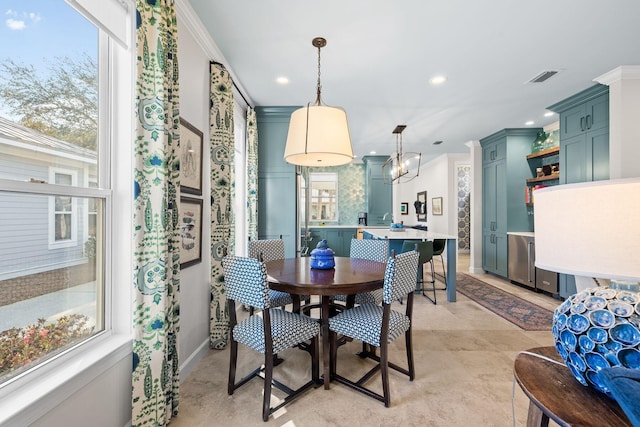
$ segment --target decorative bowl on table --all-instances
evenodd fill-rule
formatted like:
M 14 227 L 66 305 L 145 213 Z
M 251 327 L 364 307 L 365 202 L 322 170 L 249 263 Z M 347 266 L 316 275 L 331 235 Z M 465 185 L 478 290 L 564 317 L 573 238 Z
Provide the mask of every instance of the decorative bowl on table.
M 335 267 L 334 251 L 328 247 L 327 240 L 321 240 L 317 245 L 315 249 L 311 251 L 311 255 L 310 266 L 313 269 L 331 269 Z

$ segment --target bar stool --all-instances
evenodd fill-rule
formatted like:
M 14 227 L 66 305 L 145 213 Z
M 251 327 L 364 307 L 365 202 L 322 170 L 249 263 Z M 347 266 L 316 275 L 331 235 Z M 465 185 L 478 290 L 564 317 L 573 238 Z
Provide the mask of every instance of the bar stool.
M 410 251 L 415 249 L 419 254 L 419 262 L 418 275 L 416 279 L 416 291 L 421 291 L 422 295 L 436 305 L 435 275 L 433 262 L 434 246 L 432 241 L 404 240 L 402 248 L 402 253 Z M 423 265 L 429 262 L 431 270 L 431 280 L 427 281 L 424 280 L 423 269 Z M 424 283 L 431 283 L 431 289 L 428 290 L 433 292 L 433 299 L 425 293 Z
M 444 288 L 436 288 L 439 290 L 447 290 L 447 284 L 446 271 L 443 257 L 443 253 L 445 249 L 446 245 L 446 239 L 434 239 L 433 242 L 434 256 L 440 256 L 443 270 L 444 285 L 445 284 Z

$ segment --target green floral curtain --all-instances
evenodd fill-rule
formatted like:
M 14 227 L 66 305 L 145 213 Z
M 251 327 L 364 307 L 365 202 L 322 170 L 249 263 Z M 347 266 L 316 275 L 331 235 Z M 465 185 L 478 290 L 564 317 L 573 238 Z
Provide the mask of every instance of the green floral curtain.
M 132 426 L 165 426 L 178 411 L 179 381 L 177 338 L 179 330 L 179 298 L 180 288 L 179 239 L 177 195 L 179 184 L 179 105 L 176 13 L 173 0 L 137 0 L 137 47 L 136 118 L 134 188 L 134 326 L 132 392 Z
M 210 106 L 211 206 L 211 275 L 210 346 L 215 349 L 222 349 L 226 347 L 229 333 L 229 323 L 222 267 L 222 259 L 229 248 L 232 229 L 231 215 L 232 201 L 231 193 L 232 171 L 232 161 L 234 150 L 234 129 L 233 116 L 234 112 L 233 87 L 232 79 L 223 65 L 213 62 L 210 68 Z
M 248 237 L 252 240 L 258 240 L 258 133 L 255 109 L 248 107 L 246 118 L 246 122 L 248 138 L 247 149 L 247 231 Z

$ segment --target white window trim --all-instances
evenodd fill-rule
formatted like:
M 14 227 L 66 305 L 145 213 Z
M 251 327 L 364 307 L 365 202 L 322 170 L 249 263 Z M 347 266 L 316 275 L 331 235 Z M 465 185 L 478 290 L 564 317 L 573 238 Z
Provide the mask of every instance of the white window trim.
M 71 235 L 70 239 L 62 240 L 57 241 L 55 237 L 55 220 L 56 216 L 55 201 L 55 196 L 53 197 L 49 197 L 48 204 L 49 215 L 48 216 L 49 221 L 48 232 L 49 236 L 48 241 L 48 249 L 51 250 L 61 248 L 73 247 L 77 245 L 77 235 L 78 227 L 77 223 L 78 219 L 78 201 L 76 198 L 72 198 L 71 214 Z M 49 182 L 55 185 L 55 178 L 56 174 L 71 176 L 72 181 L 71 186 L 76 188 L 78 179 L 77 180 L 78 173 L 74 170 L 67 169 L 51 166 L 53 167 L 49 167 Z
M 313 182 L 335 182 L 336 191 L 335 202 L 335 219 L 322 219 L 318 218 L 311 221 L 320 222 L 338 223 L 340 218 L 339 211 L 339 174 L 336 172 L 310 172 L 309 177 L 309 186 L 310 200 L 309 205 L 311 214 L 313 210 L 312 208 L 317 197 L 313 197 Z
M 126 48 L 109 40 L 107 49 L 100 49 L 99 55 L 101 60 L 108 56 L 112 62 L 109 81 L 101 80 L 100 95 L 101 109 L 100 115 L 111 119 L 101 121 L 99 135 L 113 142 L 109 146 L 101 141 L 99 156 L 100 161 L 99 182 L 105 187 L 110 187 L 112 191 L 105 191 L 106 204 L 105 223 L 105 332 L 91 339 L 49 364 L 7 384 L 0 385 L 0 425 L 28 425 L 42 417 L 127 357 L 132 357 L 132 306 L 131 273 L 133 268 L 131 236 L 133 232 L 131 213 L 133 209 L 133 155 L 134 116 L 131 108 L 115 108 L 116 105 L 129 105 L 135 94 L 135 46 Z M 0 190 L 41 193 L 56 187 L 44 184 L 20 182 L 0 179 Z M 128 22 L 129 39 L 133 39 L 135 24 L 134 3 L 130 0 L 122 0 L 130 4 Z M 88 194 L 86 189 L 68 188 L 70 194 Z M 100 44 L 107 43 L 107 37 L 104 33 L 100 35 Z M 122 286 L 111 286 L 115 282 Z M 103 110 L 104 105 L 111 107 Z

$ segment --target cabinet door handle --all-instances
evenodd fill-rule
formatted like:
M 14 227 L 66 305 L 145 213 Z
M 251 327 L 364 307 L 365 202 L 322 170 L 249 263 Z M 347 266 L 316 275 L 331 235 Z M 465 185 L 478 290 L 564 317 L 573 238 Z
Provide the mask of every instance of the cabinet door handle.
M 581 117 L 580 120 L 580 125 L 581 131 L 584 131 L 585 129 L 585 117 Z
M 592 124 L 592 118 L 590 114 L 586 116 L 586 125 L 587 129 L 590 129 Z
M 532 242 L 528 242 L 527 247 L 527 269 L 528 277 L 527 279 L 528 283 L 532 283 L 531 264 L 531 249 L 533 244 Z

